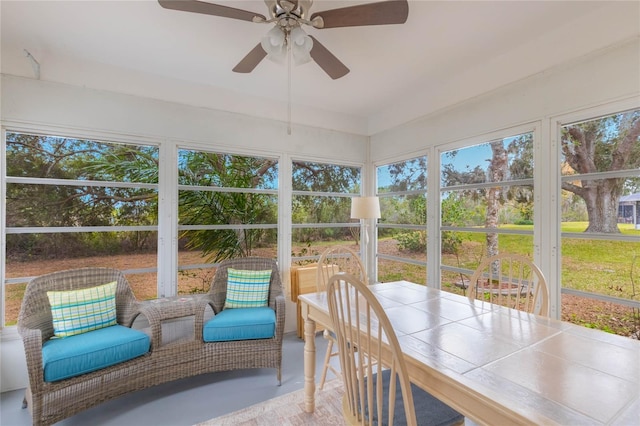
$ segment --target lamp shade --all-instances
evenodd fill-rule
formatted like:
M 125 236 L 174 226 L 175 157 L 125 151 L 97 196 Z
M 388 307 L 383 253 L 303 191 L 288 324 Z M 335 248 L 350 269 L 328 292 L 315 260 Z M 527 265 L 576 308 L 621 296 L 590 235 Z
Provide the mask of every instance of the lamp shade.
M 372 197 L 358 197 L 352 198 L 351 203 L 351 218 L 358 219 L 377 219 L 381 217 L 379 199 L 379 198 L 374 196 Z

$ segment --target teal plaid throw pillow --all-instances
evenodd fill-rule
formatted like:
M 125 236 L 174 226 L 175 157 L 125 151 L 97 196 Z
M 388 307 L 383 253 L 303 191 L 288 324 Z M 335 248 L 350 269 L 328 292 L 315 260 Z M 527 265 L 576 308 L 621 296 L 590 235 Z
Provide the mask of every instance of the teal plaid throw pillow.
M 106 327 L 117 324 L 115 295 L 117 282 L 115 281 L 110 283 L 86 289 L 70 291 L 48 291 L 47 294 L 51 307 L 54 331 L 55 337 L 66 337 Z
M 228 276 L 226 297 L 224 309 L 231 308 L 241 308 L 262 307 L 267 306 L 270 281 L 272 270 L 238 270 L 231 268 L 227 269 Z

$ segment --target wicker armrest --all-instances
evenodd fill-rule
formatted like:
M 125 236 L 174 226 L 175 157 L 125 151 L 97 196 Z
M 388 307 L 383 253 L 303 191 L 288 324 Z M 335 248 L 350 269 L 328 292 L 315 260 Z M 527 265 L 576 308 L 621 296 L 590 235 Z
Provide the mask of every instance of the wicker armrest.
M 273 297 L 269 306 L 275 310 L 276 316 L 276 323 L 275 338 L 281 340 L 283 337 L 284 332 L 285 314 L 286 307 L 285 306 L 285 296 L 281 294 Z
M 143 315 L 148 319 L 151 330 L 152 350 L 158 348 L 162 343 L 162 321 L 190 316 L 195 316 L 195 336 L 197 336 L 198 323 L 200 323 L 200 336 L 202 332 L 202 324 L 206 308 L 208 301 L 200 295 L 194 295 L 190 296 L 179 296 L 142 302 L 139 305 L 139 313 Z
M 274 297 L 270 304 L 270 307 L 277 311 L 281 309 L 285 310 L 285 299 L 284 295 L 279 295 L 275 297 Z
M 33 391 L 39 391 L 39 389 L 33 389 L 37 386 L 41 386 L 44 380 L 43 362 L 42 355 L 42 348 L 43 344 L 42 339 L 42 333 L 40 329 L 33 329 L 22 327 L 20 327 L 19 330 L 23 343 L 26 356 L 27 369 L 31 386 Z

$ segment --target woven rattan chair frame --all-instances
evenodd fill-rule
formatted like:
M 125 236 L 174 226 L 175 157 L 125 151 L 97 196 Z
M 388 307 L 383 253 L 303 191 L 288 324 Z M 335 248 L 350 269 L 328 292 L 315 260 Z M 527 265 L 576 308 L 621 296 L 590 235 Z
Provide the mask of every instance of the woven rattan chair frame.
M 316 280 L 317 292 L 326 291 L 328 282 L 333 275 L 337 273 L 348 273 L 353 275 L 366 284 L 368 283 L 366 272 L 362 261 L 357 253 L 345 246 L 334 246 L 326 249 L 321 255 L 318 262 L 318 268 Z M 322 390 L 326 381 L 326 376 L 330 369 L 338 378 L 342 373 L 331 365 L 331 357 L 338 357 L 335 338 L 329 330 L 324 330 L 323 336 L 328 342 L 319 383 L 319 389 Z
M 276 316 L 276 328 L 274 337 L 270 339 L 207 343 L 204 345 L 208 347 L 208 356 L 220 358 L 219 363 L 222 368 L 217 371 L 250 368 L 277 368 L 277 383 L 281 384 L 282 358 L 282 348 L 285 320 L 285 302 L 279 270 L 275 259 L 259 257 L 245 257 L 225 260 L 217 267 L 209 292 L 204 296 L 216 315 L 223 309 L 226 296 L 228 273 L 229 268 L 244 270 L 272 270 L 268 302 L 268 306 L 275 310 Z M 204 322 L 202 318 L 196 318 L 196 335 L 202 337 L 202 329 Z
M 468 289 L 468 296 L 470 300 L 476 299 L 544 316 L 549 316 L 549 295 L 546 280 L 541 270 L 527 257 L 515 254 L 503 253 L 498 255 L 485 258 L 480 264 L 470 279 Z
M 31 412 L 33 425 L 50 425 L 96 405 L 127 393 L 175 380 L 206 373 L 251 368 L 276 368 L 278 384 L 281 380 L 282 356 L 282 340 L 284 331 L 285 305 L 280 276 L 275 259 L 250 257 L 224 261 L 219 265 L 208 293 L 181 297 L 161 303 L 137 301 L 124 275 L 118 270 L 107 268 L 85 268 L 48 274 L 34 279 L 27 285 L 18 321 L 18 328 L 24 345 L 29 383 L 25 400 Z M 73 290 L 91 287 L 117 280 L 116 303 L 118 325 L 131 326 L 138 317 L 148 320 L 151 339 L 151 351 L 141 357 L 90 373 L 54 382 L 45 382 L 42 361 L 42 344 L 54 335 L 49 303 L 46 292 L 52 290 Z M 226 296 L 227 271 L 229 267 L 239 269 L 272 270 L 268 305 L 276 311 L 276 329 L 274 338 L 223 342 L 203 342 L 202 334 L 208 304 L 216 314 L 222 310 Z M 193 328 L 186 337 L 170 343 L 162 344 L 162 321 L 182 317 L 193 318 Z
M 116 305 L 117 323 L 128 327 L 139 312 L 138 303 L 124 275 L 118 270 L 107 268 L 83 268 L 74 270 L 55 272 L 35 278 L 27 285 L 18 319 L 18 329 L 24 344 L 29 382 L 25 403 L 29 405 L 34 425 L 54 423 L 101 402 L 120 395 L 119 389 L 124 382 L 126 388 L 145 388 L 144 379 L 132 373 L 141 367 L 148 359 L 150 355 L 145 355 L 136 359 L 92 373 L 56 382 L 44 382 L 44 376 L 42 354 L 42 344 L 54 335 L 50 305 L 46 292 L 74 290 L 92 287 L 110 282 L 116 281 Z M 102 385 L 102 377 L 107 378 Z M 119 382 L 119 387 L 111 385 Z

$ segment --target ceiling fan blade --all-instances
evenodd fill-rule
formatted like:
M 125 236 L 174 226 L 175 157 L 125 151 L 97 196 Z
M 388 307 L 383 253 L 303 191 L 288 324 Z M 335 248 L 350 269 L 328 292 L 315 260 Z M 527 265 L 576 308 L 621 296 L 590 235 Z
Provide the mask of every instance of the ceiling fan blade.
M 259 42 L 233 69 L 234 72 L 243 73 L 248 73 L 252 72 L 259 63 L 267 56 L 267 51 L 266 53 Z
M 159 4 L 164 8 L 169 9 L 197 13 L 217 16 L 248 21 L 253 22 L 255 16 L 263 20 L 267 19 L 263 15 L 256 13 L 221 5 L 194 0 L 158 0 Z
M 313 14 L 310 20 L 312 21 L 317 17 L 321 17 L 324 22 L 324 26 L 319 26 L 316 28 L 330 28 L 356 26 L 396 24 L 401 24 L 406 22 L 408 15 L 408 4 L 407 0 L 386 0 L 377 2 L 318 12 Z
M 310 55 L 315 62 L 334 80 L 342 77 L 351 71 L 313 36 L 309 36 L 313 40 L 313 44 Z

